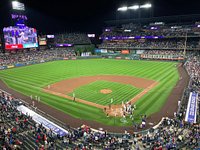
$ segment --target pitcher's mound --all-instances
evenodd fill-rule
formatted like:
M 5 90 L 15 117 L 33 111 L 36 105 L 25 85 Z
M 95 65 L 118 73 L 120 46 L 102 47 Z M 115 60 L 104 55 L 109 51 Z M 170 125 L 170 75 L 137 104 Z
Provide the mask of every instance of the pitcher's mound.
M 112 92 L 112 90 L 108 89 L 104 89 L 100 90 L 100 93 L 105 94 L 113 93 Z

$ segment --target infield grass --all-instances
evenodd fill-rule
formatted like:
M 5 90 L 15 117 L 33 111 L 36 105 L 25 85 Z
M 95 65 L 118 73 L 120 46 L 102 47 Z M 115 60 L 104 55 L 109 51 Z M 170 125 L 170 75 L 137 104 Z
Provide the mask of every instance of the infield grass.
M 135 87 L 131 85 L 124 84 L 115 82 L 111 82 L 100 80 L 99 80 L 83 86 L 82 86 L 74 90 L 75 96 L 78 98 L 83 99 L 88 101 L 97 103 L 98 104 L 103 105 L 105 106 L 110 104 L 111 103 L 111 99 L 113 99 L 112 105 L 113 104 L 121 104 L 123 100 L 124 102 L 128 101 L 142 91 L 144 89 L 140 89 Z M 99 91 L 103 89 L 107 89 L 112 90 L 112 92 L 108 94 L 104 94 Z M 73 92 L 68 95 L 73 96 Z
M 62 98 L 57 96 L 42 92 L 42 88 L 50 84 L 67 79 L 71 78 L 75 78 L 83 76 L 108 75 L 118 75 L 133 76 L 157 81 L 159 84 L 149 92 L 136 102 L 137 109 L 134 113 L 134 117 L 136 122 L 140 122 L 140 115 L 145 114 L 148 116 L 153 113 L 158 112 L 165 103 L 166 100 L 173 88 L 176 84 L 179 78 L 178 69 L 174 66 L 178 63 L 170 62 L 147 61 L 125 60 L 99 59 L 92 59 L 88 60 L 79 60 L 57 61 L 34 65 L 0 71 L 0 78 L 10 87 L 28 96 L 32 95 L 35 96 L 35 95 L 40 96 L 42 102 L 54 108 L 69 114 L 74 117 L 83 119 L 92 120 L 103 123 L 109 125 L 123 126 L 126 125 L 132 125 L 132 122 L 128 119 L 129 122 L 127 124 L 123 124 L 120 120 L 120 118 L 116 118 L 115 122 L 113 117 L 107 118 L 105 114 L 101 110 L 94 107 L 79 103 L 74 103 L 73 101 Z M 94 102 L 97 100 L 93 97 Z M 124 92 L 127 90 L 124 88 Z

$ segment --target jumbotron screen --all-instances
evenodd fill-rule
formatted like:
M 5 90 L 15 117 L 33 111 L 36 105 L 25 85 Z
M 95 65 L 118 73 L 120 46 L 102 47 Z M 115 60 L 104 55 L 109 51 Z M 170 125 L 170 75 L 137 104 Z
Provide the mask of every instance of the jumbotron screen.
M 37 33 L 36 29 L 25 26 L 26 27 L 9 26 L 11 27 L 4 27 L 3 29 L 5 45 L 5 49 L 16 49 L 33 48 L 38 47 L 38 44 Z

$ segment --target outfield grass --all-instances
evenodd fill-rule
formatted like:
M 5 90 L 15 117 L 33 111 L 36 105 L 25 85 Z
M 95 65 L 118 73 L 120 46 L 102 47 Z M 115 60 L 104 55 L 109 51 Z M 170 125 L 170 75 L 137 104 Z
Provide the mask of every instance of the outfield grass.
M 159 111 L 164 104 L 168 96 L 175 85 L 179 78 L 178 72 L 175 66 L 177 64 L 173 62 L 144 61 L 122 60 L 94 59 L 92 60 L 81 60 L 59 61 L 51 62 L 18 68 L 0 71 L 0 78 L 4 80 L 7 85 L 16 90 L 28 96 L 32 95 L 34 96 L 36 95 L 41 97 L 41 101 L 46 104 L 51 106 L 75 117 L 83 119 L 93 120 L 109 125 L 114 125 L 114 118 L 107 118 L 105 114 L 101 110 L 94 107 L 88 106 L 84 104 L 77 103 L 73 103 L 72 101 L 56 96 L 46 93 L 42 92 L 42 88 L 48 85 L 65 79 L 74 78 L 82 76 L 109 75 L 119 75 L 134 76 L 154 80 L 160 82 L 157 86 L 145 95 L 138 101 L 136 102 L 137 108 L 134 114 L 136 121 L 140 121 L 140 114 L 145 114 L 149 116 L 153 113 Z M 120 118 L 115 120 L 115 125 L 121 126 L 125 124 L 120 122 Z M 131 122 L 130 122 L 125 125 L 131 125 Z
M 74 90 L 72 93 L 71 93 L 67 95 L 73 96 L 73 93 L 75 93 L 76 97 L 82 99 L 99 104 L 105 106 L 110 104 L 111 102 L 111 98 L 113 99 L 113 103 L 111 104 L 121 104 L 123 100 L 125 102 L 130 100 L 139 93 L 143 90 L 135 87 L 131 85 L 121 84 L 122 83 L 111 82 L 100 80 L 101 81 L 96 81 L 86 85 L 80 87 Z M 101 92 L 99 91 L 103 89 L 108 89 L 112 90 L 112 93 L 106 94 L 101 93 Z

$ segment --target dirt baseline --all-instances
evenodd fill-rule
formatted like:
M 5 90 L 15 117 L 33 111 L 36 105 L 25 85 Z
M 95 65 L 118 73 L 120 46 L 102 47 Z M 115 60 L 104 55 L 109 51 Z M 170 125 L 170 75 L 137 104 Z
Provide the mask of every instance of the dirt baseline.
M 51 116 L 58 119 L 59 120 L 68 126 L 70 126 L 74 128 L 78 128 L 84 124 L 96 129 L 103 128 L 103 129 L 108 131 L 109 132 L 120 133 L 124 133 L 125 130 L 130 133 L 133 133 L 133 131 L 139 131 L 142 129 L 136 129 L 131 126 L 127 127 L 112 126 L 108 126 L 94 121 L 84 120 L 78 119 L 71 116 L 63 112 L 53 108 L 43 103 L 37 103 L 36 101 L 35 105 L 38 109 L 42 110 Z M 154 125 L 158 123 L 162 118 L 163 117 L 168 117 L 172 118 L 174 114 L 174 111 L 176 111 L 178 106 L 177 105 L 178 99 L 179 101 L 183 93 L 184 89 L 187 85 L 189 81 L 189 77 L 185 69 L 181 66 L 178 69 L 179 73 L 181 77 L 177 84 L 174 88 L 163 107 L 160 111 L 154 114 L 147 118 L 147 126 L 141 130 L 144 130 L 152 127 L 152 125 L 149 125 L 150 122 L 154 124 Z M 0 88 L 9 93 L 12 94 L 13 97 L 24 100 L 25 101 L 31 105 L 32 101 L 29 96 L 26 96 L 10 88 L 1 80 L 0 81 Z
M 68 95 L 66 95 L 74 91 L 74 89 L 75 89 L 81 86 L 91 83 L 95 81 L 101 80 L 113 82 L 116 82 L 124 84 L 128 84 L 138 88 L 143 88 L 144 90 L 131 99 L 129 102 L 131 104 L 135 103 L 138 100 L 144 95 L 158 84 L 158 83 L 152 80 L 130 76 L 121 76 L 103 75 L 100 75 L 96 76 L 87 76 L 76 78 L 69 79 L 58 82 L 51 85 L 49 85 L 43 89 L 43 91 L 54 95 L 66 98 L 72 100 L 74 100 L 74 98 Z M 76 98 L 76 101 L 82 103 L 99 108 L 103 110 L 104 110 L 105 113 L 110 116 L 122 116 L 123 114 L 121 111 L 122 105 L 120 104 L 116 105 L 108 106 L 101 105 L 96 103 L 85 100 L 84 99 Z

